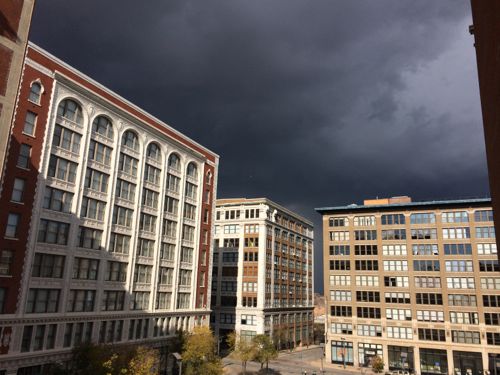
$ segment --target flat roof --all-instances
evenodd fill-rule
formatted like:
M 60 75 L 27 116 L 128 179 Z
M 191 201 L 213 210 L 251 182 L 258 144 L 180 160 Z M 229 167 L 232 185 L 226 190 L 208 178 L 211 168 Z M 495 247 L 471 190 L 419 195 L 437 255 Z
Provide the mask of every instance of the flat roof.
M 372 211 L 386 211 L 398 209 L 407 209 L 432 208 L 447 207 L 451 208 L 454 207 L 477 206 L 491 205 L 491 198 L 474 198 L 472 199 L 444 200 L 426 201 L 418 202 L 398 203 L 374 205 L 362 205 L 352 204 L 343 206 L 320 207 L 315 209 L 319 214 L 324 214 L 340 212 L 359 211 L 365 212 Z
M 282 211 L 288 215 L 295 218 L 295 219 L 299 220 L 313 228 L 313 223 L 309 220 L 298 214 L 292 211 L 281 205 L 274 202 L 267 198 L 221 198 L 216 200 L 216 208 L 220 208 L 226 206 L 252 205 L 259 204 L 267 204 L 276 208 Z

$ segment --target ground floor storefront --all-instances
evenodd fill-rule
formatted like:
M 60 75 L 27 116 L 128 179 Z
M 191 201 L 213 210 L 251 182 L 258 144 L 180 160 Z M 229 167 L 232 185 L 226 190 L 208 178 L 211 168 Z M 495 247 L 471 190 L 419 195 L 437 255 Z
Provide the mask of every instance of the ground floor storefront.
M 490 375 L 500 375 L 500 348 L 491 348 L 480 346 L 469 348 L 458 345 L 427 346 L 423 344 L 419 346 L 389 345 L 371 340 L 369 342 L 351 341 L 347 337 L 339 340 L 331 340 L 327 343 L 326 356 L 329 362 L 346 366 L 371 368 L 375 357 L 380 357 L 384 362 L 384 371 L 397 372 L 404 374 L 433 375 L 483 375 L 489 371 Z

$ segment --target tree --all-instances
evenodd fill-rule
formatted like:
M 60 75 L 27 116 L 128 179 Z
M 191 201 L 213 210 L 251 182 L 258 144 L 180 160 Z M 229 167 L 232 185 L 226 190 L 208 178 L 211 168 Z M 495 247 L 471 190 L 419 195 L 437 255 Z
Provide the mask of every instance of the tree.
M 227 342 L 229 346 L 231 351 L 231 355 L 235 358 L 241 361 L 244 374 L 246 373 L 247 362 L 251 360 L 255 357 L 256 349 L 255 343 L 251 340 L 246 339 L 242 339 L 236 332 L 233 332 L 228 335 Z
M 379 356 L 375 356 L 372 361 L 372 368 L 375 373 L 379 373 L 383 371 L 384 367 L 384 363 L 382 358 Z
M 65 374 L 84 375 L 147 375 L 157 373 L 159 361 L 158 350 L 143 346 L 133 347 L 114 347 L 107 345 L 98 345 L 87 343 L 73 349 L 72 353 L 72 357 L 69 364 L 69 370 L 65 370 L 57 365 L 50 375 L 61 375 Z
M 253 337 L 253 342 L 255 346 L 254 360 L 258 361 L 261 365 L 261 370 L 265 362 L 266 365 L 266 371 L 267 373 L 269 361 L 278 358 L 278 352 L 273 343 L 270 337 L 264 334 L 260 334 Z
M 185 337 L 185 341 L 182 356 L 183 372 L 187 375 L 219 375 L 223 373 L 222 363 L 215 353 L 215 339 L 209 327 L 203 326 L 199 326 L 194 328 L 193 332 Z
M 154 374 L 158 373 L 159 363 L 159 354 L 158 350 L 144 346 L 139 346 L 136 350 L 134 356 L 130 360 L 128 364 L 128 370 L 127 374 L 134 375 L 147 375 Z

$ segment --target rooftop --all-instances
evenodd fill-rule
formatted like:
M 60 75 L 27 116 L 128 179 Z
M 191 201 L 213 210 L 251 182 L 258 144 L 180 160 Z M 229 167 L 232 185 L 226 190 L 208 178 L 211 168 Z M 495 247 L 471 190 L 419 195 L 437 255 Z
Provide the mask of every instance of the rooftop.
M 375 204 L 370 203 L 361 205 L 353 204 L 342 206 L 320 207 L 315 209 L 318 213 L 323 214 L 352 211 L 376 211 L 380 210 L 387 211 L 397 209 L 418 209 L 447 207 L 449 208 L 458 207 L 491 205 L 491 198 L 474 198 L 472 199 L 444 200 L 425 201 L 419 202 L 387 203 Z
M 263 204 L 268 205 L 279 210 L 296 219 L 308 225 L 313 229 L 313 223 L 309 220 L 285 207 L 272 201 L 267 198 L 225 198 L 221 199 L 216 199 L 216 208 L 227 207 L 245 205 L 252 205 Z

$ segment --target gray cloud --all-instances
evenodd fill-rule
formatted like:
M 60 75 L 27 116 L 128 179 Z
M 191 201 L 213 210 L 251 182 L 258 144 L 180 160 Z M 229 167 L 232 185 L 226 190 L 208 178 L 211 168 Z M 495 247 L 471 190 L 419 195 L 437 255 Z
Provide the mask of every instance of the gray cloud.
M 488 195 L 488 191 L 472 36 L 467 35 L 467 27 L 471 20 L 468 1 L 462 0 L 423 0 L 335 1 L 331 0 L 213 1 L 149 1 L 139 4 L 135 1 L 85 1 L 53 0 L 49 2 L 37 2 L 30 38 L 51 52 L 221 155 L 219 196 L 265 196 L 300 212 L 315 222 L 317 239 L 321 237 L 320 219 L 312 207 L 358 202 L 367 197 L 409 194 L 417 200 Z M 321 290 L 321 241 L 316 241 L 317 290 Z

